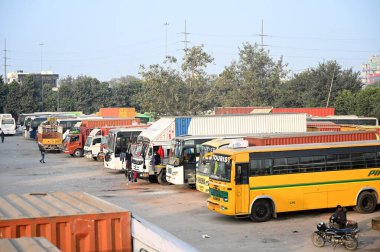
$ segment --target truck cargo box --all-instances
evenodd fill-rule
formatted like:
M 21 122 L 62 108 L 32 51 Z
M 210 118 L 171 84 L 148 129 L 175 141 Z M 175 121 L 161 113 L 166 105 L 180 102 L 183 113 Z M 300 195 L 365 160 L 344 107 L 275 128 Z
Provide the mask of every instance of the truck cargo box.
M 139 125 L 140 123 L 140 119 L 132 118 L 115 118 L 111 119 L 106 119 L 86 120 L 82 120 L 81 126 L 91 128 L 103 127 L 108 126 L 118 126 L 135 125 Z
M 61 192 L 56 192 L 50 194 L 44 193 L 15 195 L 15 194 L 8 195 L 0 198 L 0 238 L 39 237 L 45 237 L 56 246 L 63 251 L 131 251 L 132 247 L 131 230 L 131 213 L 124 209 L 95 197 L 86 193 L 78 192 L 65 193 Z

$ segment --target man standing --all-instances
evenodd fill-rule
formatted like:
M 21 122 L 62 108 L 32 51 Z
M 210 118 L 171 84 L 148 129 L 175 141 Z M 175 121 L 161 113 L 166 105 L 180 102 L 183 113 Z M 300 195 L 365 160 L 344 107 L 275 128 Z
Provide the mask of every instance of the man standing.
M 0 127 L 0 135 L 2 143 L 4 142 L 5 135 L 2 129 Z

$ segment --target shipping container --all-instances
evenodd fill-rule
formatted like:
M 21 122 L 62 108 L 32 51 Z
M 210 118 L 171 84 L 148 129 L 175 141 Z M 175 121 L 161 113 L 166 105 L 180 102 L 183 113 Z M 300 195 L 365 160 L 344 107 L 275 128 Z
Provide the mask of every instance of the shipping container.
M 45 193 L 15 195 L 15 194 L 8 195 L 0 198 L 0 238 L 39 237 L 45 237 L 56 246 L 63 251 L 132 251 L 131 224 L 131 213 L 124 209 L 95 197 L 86 193 L 78 192 L 63 193 L 62 191 L 49 194 Z
M 275 108 L 268 106 L 253 106 L 249 107 L 215 107 L 214 110 L 214 114 L 216 115 L 231 114 L 246 114 L 262 112 L 263 113 L 305 113 L 311 116 L 328 116 L 335 115 L 335 108 Z
M 111 108 L 100 108 L 98 115 L 105 117 L 113 117 L 124 118 L 131 117 L 129 118 L 134 118 L 136 113 L 135 108 L 122 108 L 115 107 Z
M 335 115 L 335 108 L 273 108 L 272 111 L 272 113 L 305 113 L 311 116 L 328 116 Z
M 118 117 L 119 113 L 119 108 L 100 108 L 99 111 L 99 115 L 105 117 Z
M 7 239 L 0 239 L 0 251 L 5 252 L 55 252 L 59 252 L 62 250 L 60 250 L 46 239 L 47 238 L 39 237 L 35 237 L 31 238 L 27 237 L 21 237 L 23 238 Z
M 274 107 L 266 106 L 253 106 L 251 107 L 215 107 L 214 110 L 214 114 L 217 115 L 238 114 L 249 114 L 255 109 L 271 109 Z
M 263 134 L 255 136 L 250 136 L 243 138 L 248 141 L 249 146 L 255 146 L 278 145 L 299 144 L 314 143 L 335 142 L 354 141 L 377 140 L 379 139 L 379 136 L 375 130 L 371 131 L 355 131 L 333 132 L 311 132 L 303 133 L 281 134 Z
M 135 108 L 119 108 L 119 115 L 117 115 L 121 118 L 135 118 L 136 114 Z
M 102 119 L 86 120 L 82 120 L 82 122 L 81 126 L 87 127 L 90 128 L 97 128 L 109 126 L 120 126 L 135 125 L 139 125 L 140 123 L 140 119 L 132 118 L 115 118 L 111 119 Z
M 306 132 L 307 129 L 306 124 L 306 114 L 299 114 L 260 114 L 238 115 L 212 116 L 206 116 L 192 117 L 191 120 L 185 121 L 188 123 L 187 128 L 183 121 L 183 123 L 180 128 L 185 130 L 177 132 L 177 124 L 176 127 L 176 136 L 185 135 L 227 135 L 247 133 L 251 134 L 258 133 L 269 133 L 292 132 Z
M 323 122 L 312 122 L 308 121 L 307 124 L 307 131 L 332 131 L 336 132 L 341 131 L 341 125 L 338 125 L 332 122 L 327 122 L 329 121 Z

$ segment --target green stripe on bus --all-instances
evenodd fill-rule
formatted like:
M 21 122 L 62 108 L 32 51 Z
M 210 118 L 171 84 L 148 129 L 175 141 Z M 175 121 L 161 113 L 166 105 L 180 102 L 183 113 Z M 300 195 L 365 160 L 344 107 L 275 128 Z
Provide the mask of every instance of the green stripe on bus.
M 371 179 L 367 179 L 349 180 L 333 181 L 323 182 L 307 183 L 295 184 L 277 185 L 271 186 L 267 186 L 251 187 L 250 190 L 255 190 L 272 189 L 279 188 L 294 187 L 311 186 L 320 185 L 335 184 L 350 183 L 359 182 L 376 181 L 380 180 L 380 178 L 375 178 Z

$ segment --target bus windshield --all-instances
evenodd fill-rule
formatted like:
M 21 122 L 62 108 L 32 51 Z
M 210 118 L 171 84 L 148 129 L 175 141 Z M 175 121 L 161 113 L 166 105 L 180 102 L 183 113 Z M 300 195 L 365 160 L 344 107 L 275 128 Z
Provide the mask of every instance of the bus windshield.
M 179 160 L 181 159 L 182 155 L 181 156 L 182 149 L 182 145 L 180 140 L 177 140 L 173 139 L 171 143 L 170 151 L 169 156 L 169 164 L 175 165 L 173 164 L 179 164 Z
M 13 125 L 15 123 L 13 118 L 8 118 L 6 119 L 2 119 L 2 124 L 9 124 Z
M 230 182 L 231 176 L 231 163 L 228 157 L 227 156 L 213 155 L 213 158 L 210 165 L 211 169 L 211 171 L 210 178 L 221 181 Z
M 85 146 L 87 147 L 91 146 L 92 140 L 92 136 L 88 136 L 88 137 L 86 141 Z
M 197 171 L 206 175 L 210 175 L 211 169 L 210 171 L 210 166 L 212 155 L 212 153 L 206 152 L 202 157 L 202 161 L 200 161 L 198 167 L 197 166 Z

